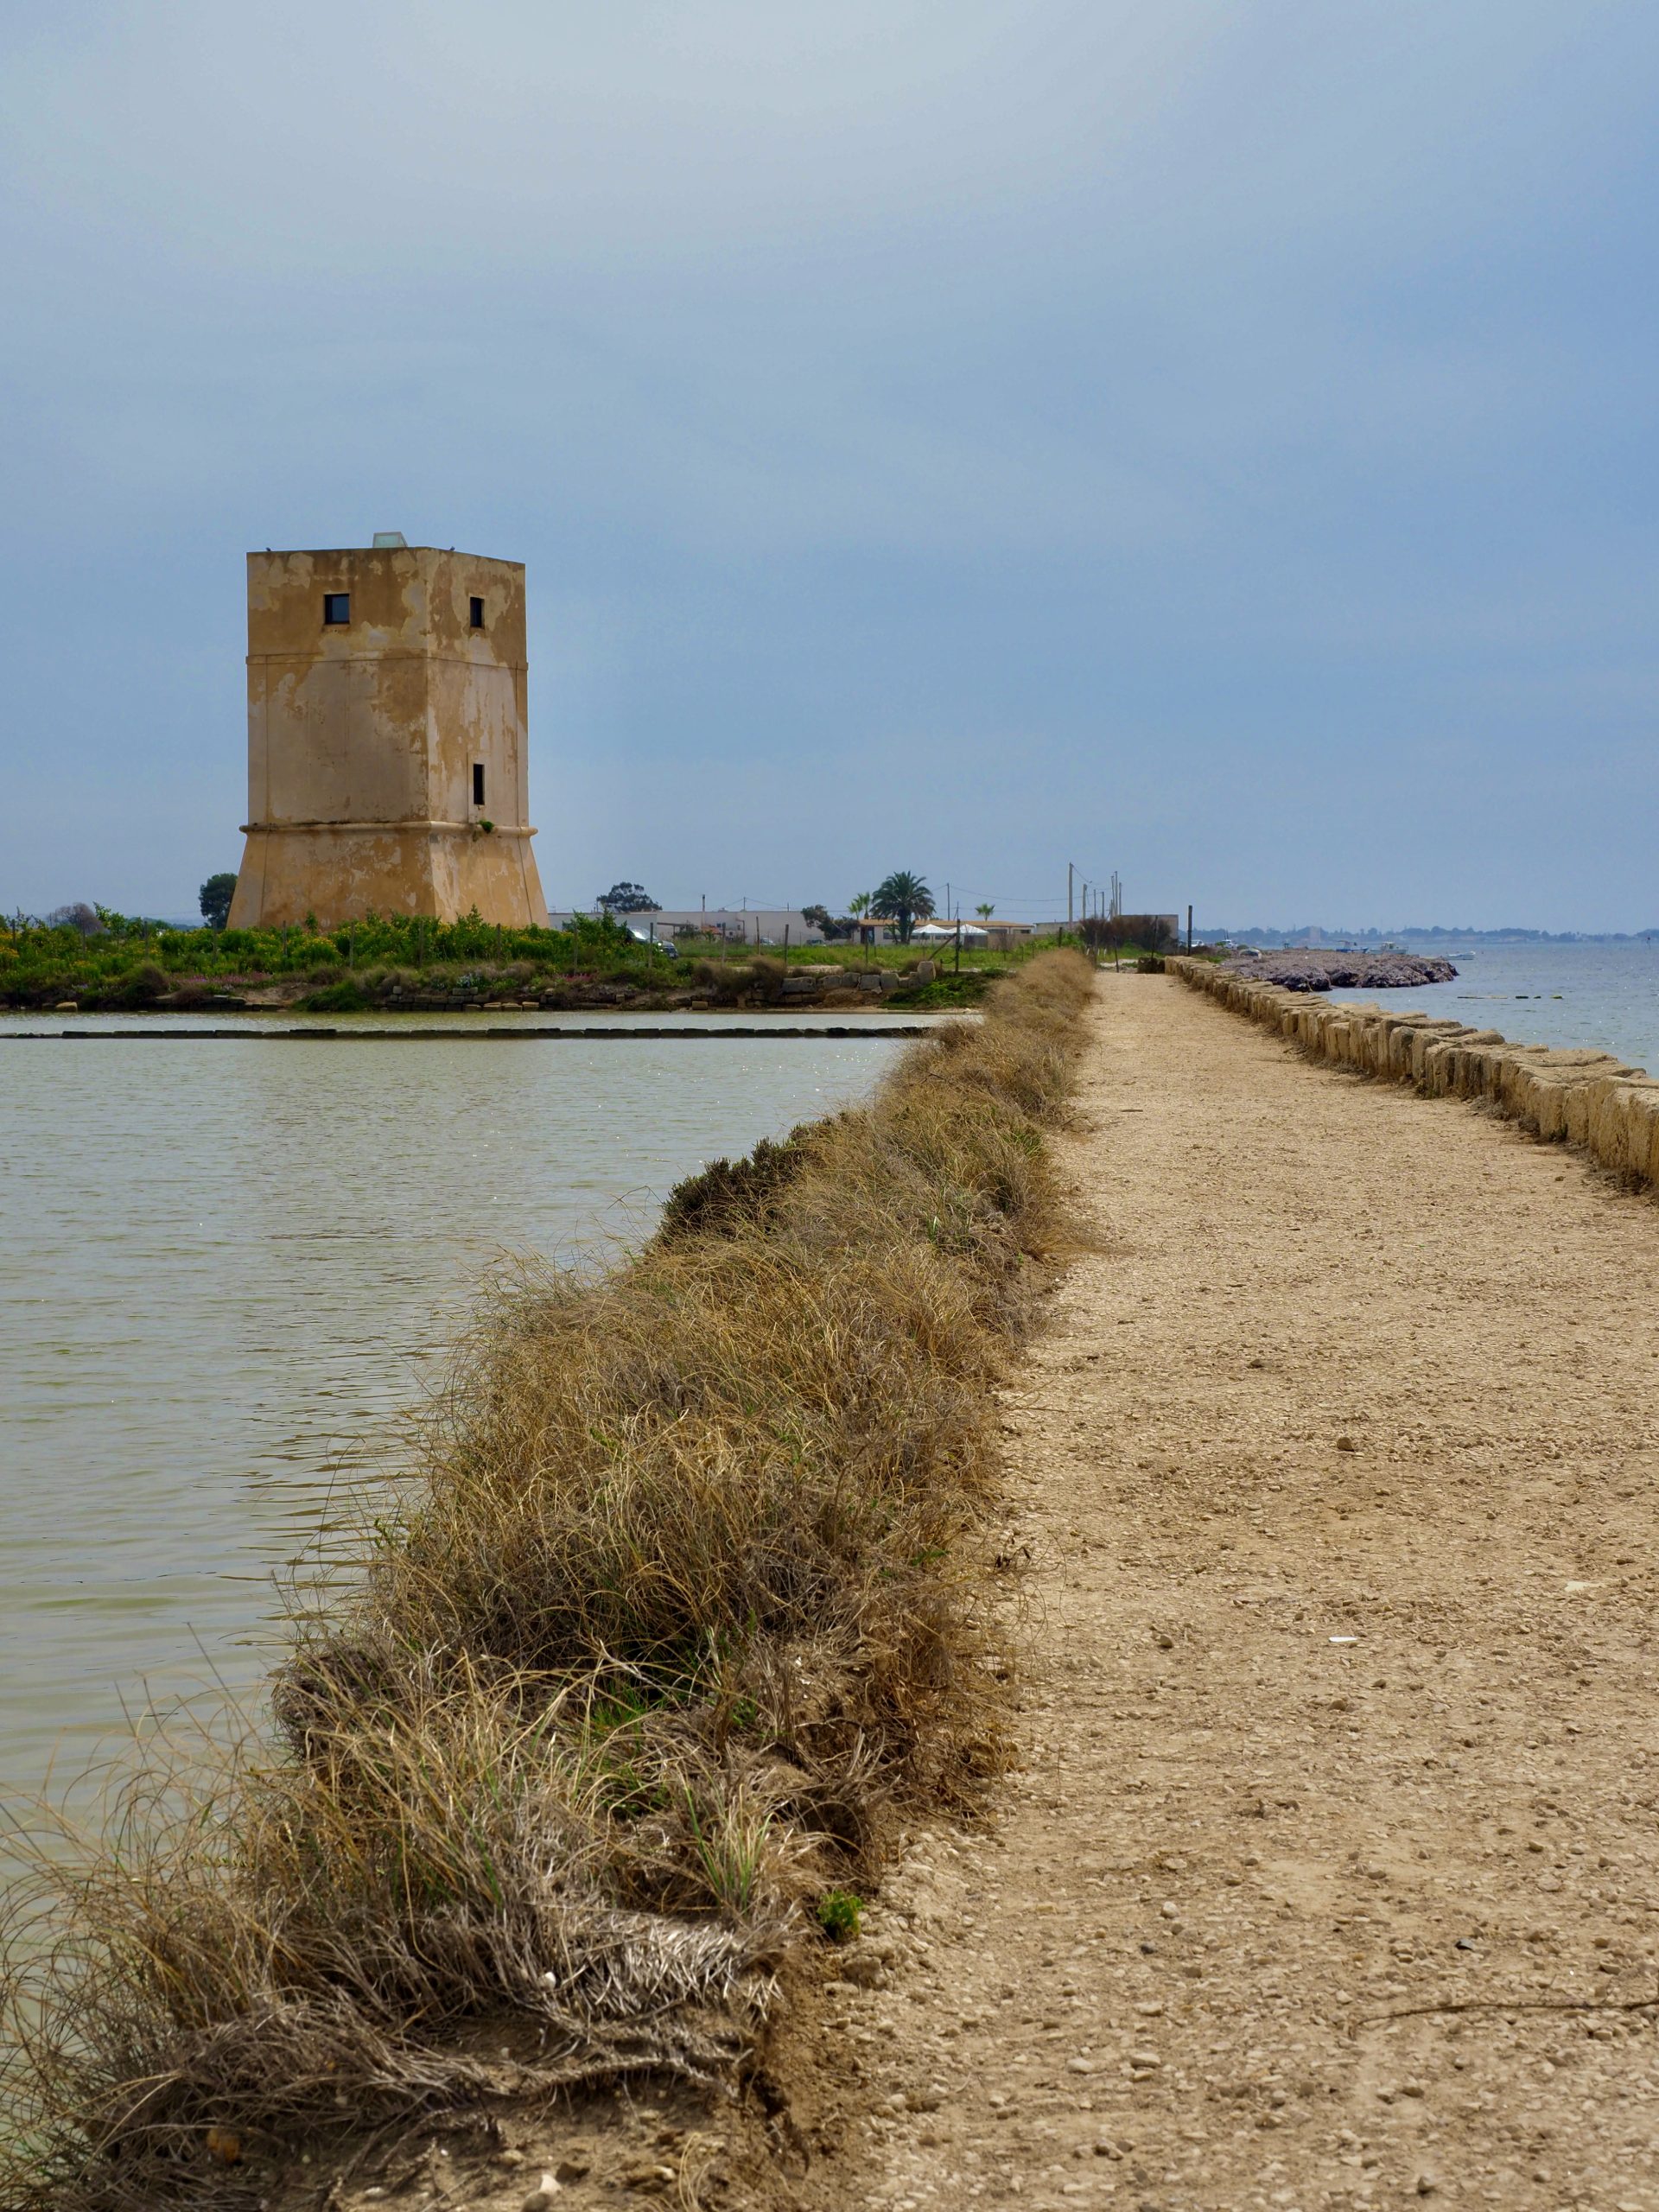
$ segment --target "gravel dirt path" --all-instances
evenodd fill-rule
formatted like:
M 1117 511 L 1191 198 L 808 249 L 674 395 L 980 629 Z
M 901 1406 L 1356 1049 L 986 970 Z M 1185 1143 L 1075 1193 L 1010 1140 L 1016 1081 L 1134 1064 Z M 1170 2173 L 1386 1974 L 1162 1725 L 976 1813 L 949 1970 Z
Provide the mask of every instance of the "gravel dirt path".
M 880 1986 L 833 1985 L 815 2022 L 817 2101 L 794 2119 L 804 2154 L 791 2199 L 815 2207 L 1122 2204 L 1154 2209 L 1378 2205 L 1659 2208 L 1659 1787 L 1650 1633 L 1659 1438 L 1659 1209 L 1478 1112 L 1321 1069 L 1171 979 L 1103 976 L 1066 1179 L 1097 1244 L 1072 1268 L 1006 1408 L 1016 1540 L 1031 1547 L 1023 1765 L 986 1826 L 922 1838 L 872 1913 L 855 1965 Z

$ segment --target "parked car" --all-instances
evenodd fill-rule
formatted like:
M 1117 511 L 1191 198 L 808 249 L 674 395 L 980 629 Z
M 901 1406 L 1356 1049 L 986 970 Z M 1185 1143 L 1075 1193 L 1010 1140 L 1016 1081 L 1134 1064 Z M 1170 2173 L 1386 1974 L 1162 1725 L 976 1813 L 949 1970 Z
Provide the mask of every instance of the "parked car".
M 678 949 L 671 939 L 653 936 L 650 930 L 628 924 L 628 931 L 637 941 L 652 947 L 669 959 L 678 959 Z

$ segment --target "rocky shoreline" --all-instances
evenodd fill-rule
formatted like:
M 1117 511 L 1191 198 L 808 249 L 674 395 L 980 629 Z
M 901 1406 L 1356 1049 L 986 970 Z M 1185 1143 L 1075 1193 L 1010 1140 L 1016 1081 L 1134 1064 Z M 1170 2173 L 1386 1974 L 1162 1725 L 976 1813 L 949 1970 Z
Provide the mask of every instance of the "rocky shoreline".
M 1458 972 L 1452 963 L 1442 957 L 1392 952 L 1297 948 L 1261 954 L 1235 953 L 1224 964 L 1233 971 L 1294 991 L 1321 992 L 1333 988 L 1396 988 L 1453 981 Z

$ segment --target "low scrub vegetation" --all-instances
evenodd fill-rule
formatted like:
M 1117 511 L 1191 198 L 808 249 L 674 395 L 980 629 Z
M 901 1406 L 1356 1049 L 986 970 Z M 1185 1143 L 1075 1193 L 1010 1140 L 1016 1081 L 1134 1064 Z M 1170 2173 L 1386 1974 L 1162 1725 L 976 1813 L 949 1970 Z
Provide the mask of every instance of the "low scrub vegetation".
M 88 1007 L 139 1008 L 181 994 L 185 1003 L 209 1003 L 219 988 L 233 996 L 244 989 L 292 981 L 351 995 L 350 1003 L 375 1004 L 394 989 L 500 995 L 544 980 L 557 984 L 575 975 L 646 979 L 667 963 L 610 917 L 576 918 L 569 930 L 509 929 L 470 916 L 450 924 L 419 917 L 372 917 L 329 931 L 315 925 L 259 930 L 176 928 L 98 909 L 92 921 L 34 921 L 17 915 L 0 925 L 0 1003 L 35 1007 L 72 997 Z
M 138 1779 L 100 1844 L 44 1840 L 12 1894 L 4 1955 L 0 2203 L 12 2212 L 257 2202 L 277 2160 L 347 2127 L 652 2069 L 712 2080 L 740 2057 L 774 1998 L 774 1968 L 791 1942 L 849 1936 L 898 1807 L 968 1802 L 1000 1760 L 1003 1668 L 994 1649 L 994 1383 L 1060 1238 L 1043 1135 L 1063 1109 L 1090 969 L 1077 955 L 1052 954 L 998 989 L 981 1025 L 947 1027 L 913 1046 L 873 1099 L 685 1185 L 645 1249 L 607 1274 L 524 1280 L 487 1307 L 460 1353 L 401 1512 L 377 1521 L 362 1576 L 326 1618 L 302 1619 L 271 1693 L 275 1733 Z
M 609 913 L 575 918 L 568 929 L 508 929 L 470 916 L 449 924 L 419 917 L 375 917 L 328 930 L 313 924 L 283 929 L 181 928 L 82 906 L 44 921 L 0 917 L 0 1006 L 39 1009 L 72 1000 L 86 1011 L 209 1010 L 217 1002 L 259 993 L 311 1012 L 355 1012 L 439 1002 L 484 1003 L 529 995 L 587 1002 L 596 990 L 699 1000 L 715 1007 L 779 1003 L 785 975 L 802 965 L 844 970 L 848 988 L 876 969 L 902 977 L 901 1004 L 946 1007 L 976 1002 L 990 981 L 1020 966 L 1030 953 L 974 950 L 932 951 L 933 981 L 918 974 L 924 955 L 916 947 L 829 945 L 749 946 L 681 936 L 671 951 L 644 942 Z

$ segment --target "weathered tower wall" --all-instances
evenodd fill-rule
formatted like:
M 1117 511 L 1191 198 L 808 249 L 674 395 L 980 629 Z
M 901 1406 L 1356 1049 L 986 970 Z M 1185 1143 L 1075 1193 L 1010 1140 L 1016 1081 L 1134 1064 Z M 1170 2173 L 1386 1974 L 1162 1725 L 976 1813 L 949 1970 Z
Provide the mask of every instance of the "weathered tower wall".
M 376 912 L 456 918 L 474 907 L 486 920 L 517 926 L 548 922 L 528 826 L 525 618 L 523 565 L 423 547 L 253 553 L 248 556 L 249 822 L 230 923 L 233 928 L 300 923 L 311 913 L 326 927 Z

